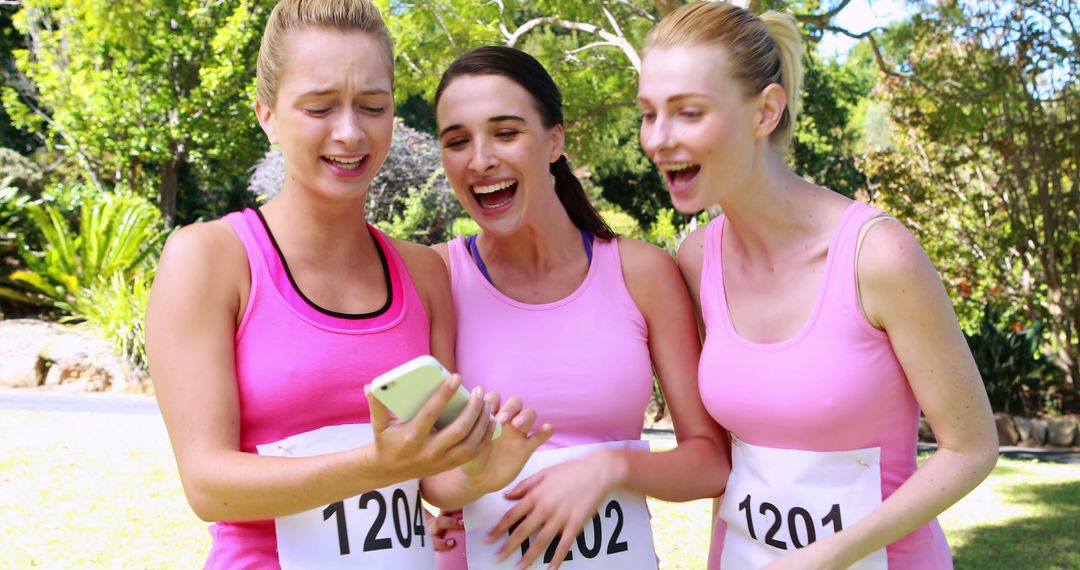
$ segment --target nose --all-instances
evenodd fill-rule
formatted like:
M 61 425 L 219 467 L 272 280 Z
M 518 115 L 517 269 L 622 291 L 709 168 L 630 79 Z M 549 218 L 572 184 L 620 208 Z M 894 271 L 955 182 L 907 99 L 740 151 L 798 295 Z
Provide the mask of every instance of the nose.
M 483 173 L 488 171 L 497 165 L 498 161 L 488 143 L 483 140 L 477 140 L 473 146 L 473 150 L 469 162 L 469 168 L 476 173 Z
M 661 150 L 670 149 L 674 144 L 670 123 L 665 118 L 658 115 L 649 123 L 643 122 L 640 130 L 641 144 L 647 155 L 652 156 Z
M 355 149 L 365 138 L 365 134 L 359 112 L 352 109 L 348 109 L 338 113 L 332 131 L 332 138 L 337 142 L 341 144 L 348 149 Z

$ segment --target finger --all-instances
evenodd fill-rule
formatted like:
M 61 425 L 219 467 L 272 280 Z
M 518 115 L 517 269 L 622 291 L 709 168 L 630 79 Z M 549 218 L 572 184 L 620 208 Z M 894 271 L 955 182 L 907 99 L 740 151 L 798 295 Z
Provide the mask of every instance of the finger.
M 435 423 L 445 407 L 461 384 L 461 377 L 457 374 L 451 374 L 430 396 L 410 423 L 415 423 L 425 434 L 434 428 Z
M 562 533 L 560 533 L 558 545 L 551 560 L 551 564 L 548 569 L 557 570 L 566 556 L 572 545 L 578 533 L 576 532 L 571 532 L 564 528 Z
M 496 414 L 500 411 L 501 396 L 496 392 L 488 392 L 484 397 L 485 402 L 491 405 L 492 413 Z
M 432 542 L 434 550 L 438 552 L 452 551 L 456 543 L 455 539 L 451 538 L 445 539 L 438 537 L 432 536 Z
M 441 448 L 448 450 L 460 444 L 470 436 L 483 410 L 485 405 L 482 399 L 483 391 L 481 387 L 475 387 L 472 392 L 466 405 L 455 420 L 445 427 L 439 430 L 434 439 L 435 444 Z
M 470 456 L 474 454 L 479 447 L 487 442 L 489 442 L 494 428 L 494 422 L 490 420 L 492 416 L 490 404 L 484 403 L 484 409 L 477 419 L 469 435 L 463 443 L 464 449 L 469 451 Z
M 543 479 L 544 471 L 539 472 L 521 481 L 511 490 L 503 494 L 507 500 L 515 500 L 522 499 L 525 495 Z
M 534 424 L 536 417 L 535 411 L 531 409 L 525 409 L 516 414 L 510 422 L 512 427 L 522 434 L 527 434 Z
M 443 536 L 447 531 L 461 528 L 461 519 L 453 516 L 447 516 L 434 517 L 428 524 L 429 532 L 432 536 Z
M 549 424 L 543 424 L 540 429 L 535 432 L 528 440 L 531 452 L 535 452 L 539 447 L 545 443 L 552 437 L 554 432 L 553 427 Z
M 390 411 L 375 397 L 370 385 L 364 385 L 364 393 L 369 403 L 370 417 L 373 432 L 378 433 L 385 431 L 390 421 Z
M 495 542 L 499 537 L 510 533 L 512 542 L 515 536 L 519 537 L 511 548 L 515 547 L 522 542 L 531 534 L 532 527 L 522 529 L 522 525 L 526 522 L 524 519 L 531 509 L 531 503 L 524 501 L 520 501 L 510 508 L 489 532 L 487 539 L 489 543 Z M 510 528 L 517 526 L 514 532 L 510 532 Z M 524 532 L 515 534 L 518 530 L 522 530 Z
M 556 539 L 558 527 L 553 521 L 549 521 L 540 531 L 537 535 L 536 540 L 532 542 L 529 548 L 516 567 L 522 569 L 526 568 L 532 564 L 540 555 L 546 551 L 552 541 Z M 509 552 L 499 558 L 504 561 Z
M 514 397 L 510 397 L 502 407 L 498 409 L 498 418 L 501 424 L 505 424 L 513 419 L 517 415 L 518 415 L 523 407 L 520 398 Z

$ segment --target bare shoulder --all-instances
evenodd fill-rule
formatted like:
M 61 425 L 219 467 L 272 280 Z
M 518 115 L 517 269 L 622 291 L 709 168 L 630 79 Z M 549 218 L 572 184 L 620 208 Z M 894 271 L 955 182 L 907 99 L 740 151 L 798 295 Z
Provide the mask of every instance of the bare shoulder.
M 414 281 L 425 279 L 436 278 L 441 275 L 445 278 L 445 266 L 440 255 L 431 247 L 400 239 L 391 238 L 391 242 L 406 264 Z
M 638 307 L 646 314 L 654 304 L 661 305 L 677 294 L 687 295 L 679 270 L 670 254 L 666 251 L 654 245 L 640 240 L 620 237 L 618 241 L 623 275 L 627 288 Z
M 629 276 L 648 278 L 650 272 L 663 271 L 675 268 L 673 257 L 660 247 L 642 240 L 631 238 L 617 238 L 620 256 L 624 272 Z
M 430 248 L 438 254 L 442 259 L 448 271 L 450 271 L 451 264 L 450 263 L 449 242 L 444 242 L 430 246 Z
M 182 280 L 208 280 L 221 284 L 240 278 L 247 279 L 248 267 L 246 253 L 242 243 L 227 222 L 221 219 L 212 221 L 196 223 L 180 228 L 167 241 L 158 264 L 157 281 L 163 277 Z
M 873 325 L 882 328 L 890 314 L 904 307 L 917 307 L 931 296 L 940 296 L 945 293 L 937 272 L 931 261 L 908 228 L 892 217 L 871 224 L 865 231 L 858 255 L 856 271 L 860 296 L 866 316 Z
M 684 240 L 680 245 L 677 254 L 677 263 L 684 276 L 689 277 L 692 275 L 700 275 L 703 263 L 704 257 L 705 238 L 708 225 L 703 225 L 692 231 Z

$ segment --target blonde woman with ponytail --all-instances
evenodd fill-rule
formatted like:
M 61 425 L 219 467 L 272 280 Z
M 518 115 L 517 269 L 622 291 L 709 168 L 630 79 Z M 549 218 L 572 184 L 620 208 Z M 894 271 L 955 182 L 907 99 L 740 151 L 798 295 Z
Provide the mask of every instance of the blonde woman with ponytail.
M 719 205 L 724 215 L 687 236 L 677 260 L 697 305 L 705 337 L 698 377 L 702 400 L 712 417 L 732 435 L 732 469 L 714 526 L 709 568 L 952 568 L 951 556 L 936 516 L 979 484 L 996 464 L 996 434 L 987 397 L 945 291 L 929 259 L 903 224 L 883 213 L 796 176 L 785 161 L 797 116 L 802 75 L 800 36 L 792 17 L 772 11 L 759 16 L 725 2 L 696 2 L 670 13 L 650 32 L 644 49 L 639 97 L 642 147 L 664 174 L 674 206 L 688 214 Z M 938 440 L 938 450 L 919 468 L 916 464 L 916 434 L 921 409 Z

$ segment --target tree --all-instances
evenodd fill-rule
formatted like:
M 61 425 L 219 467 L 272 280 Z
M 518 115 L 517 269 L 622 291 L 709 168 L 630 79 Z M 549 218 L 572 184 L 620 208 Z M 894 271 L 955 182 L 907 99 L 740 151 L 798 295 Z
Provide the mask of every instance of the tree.
M 1019 0 L 1001 4 L 951 0 L 936 4 L 925 3 L 905 33 L 910 34 L 910 53 L 901 66 L 886 70 L 880 89 L 891 110 L 894 148 L 875 150 L 865 159 L 873 199 L 907 219 L 934 259 L 948 261 L 942 269 L 951 286 L 981 304 L 987 300 L 1006 303 L 1028 321 L 1044 320 L 1048 344 L 1075 395 L 1080 383 L 1080 142 L 1080 50 L 1076 24 L 1080 11 L 1075 3 L 1062 0 Z
M 160 209 L 170 223 L 174 220 L 181 173 L 190 168 L 198 179 L 228 178 L 247 169 L 265 148 L 250 107 L 254 91 L 254 65 L 266 7 L 246 0 L 203 2 L 199 0 L 24 0 L 13 22 L 29 43 L 27 49 L 14 51 L 17 68 L 30 82 L 28 88 L 5 87 L 2 102 L 16 125 L 43 135 L 47 143 L 77 161 L 87 182 L 101 189 L 110 184 L 125 184 L 138 193 L 156 195 Z
M 647 226 L 669 201 L 658 173 L 638 148 L 638 115 L 635 102 L 640 62 L 638 52 L 648 30 L 663 16 L 685 1 L 603 0 L 596 2 L 575 2 L 564 0 L 474 2 L 470 0 L 421 0 L 408 3 L 393 0 L 383 4 L 395 37 L 398 61 L 397 84 L 399 100 L 432 99 L 440 75 L 453 59 L 471 48 L 493 44 L 516 46 L 536 56 L 549 70 L 564 93 L 569 157 L 603 189 L 602 197 L 618 205 Z M 849 194 L 862 182 L 848 151 L 852 138 L 846 130 L 847 104 L 822 91 L 807 99 L 806 119 L 799 126 L 808 135 L 797 142 L 795 164 L 818 182 Z M 750 9 L 793 8 L 798 18 L 826 25 L 850 0 L 843 0 L 824 10 L 816 0 L 797 2 L 748 2 Z M 840 83 L 832 76 L 820 79 L 813 87 L 831 91 Z

